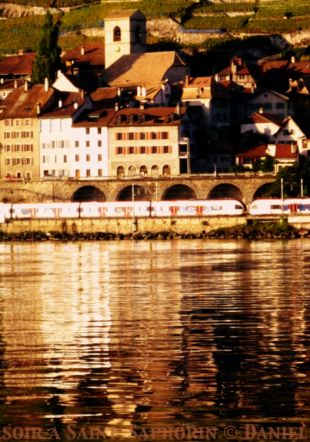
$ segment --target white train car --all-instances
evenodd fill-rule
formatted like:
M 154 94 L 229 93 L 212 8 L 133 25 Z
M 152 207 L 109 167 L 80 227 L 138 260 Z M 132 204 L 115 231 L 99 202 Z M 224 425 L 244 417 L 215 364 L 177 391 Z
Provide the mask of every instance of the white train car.
M 152 215 L 159 217 L 166 217 L 205 216 L 217 216 L 222 215 L 239 216 L 244 214 L 246 208 L 239 201 L 231 199 L 225 200 L 190 200 L 170 201 L 152 202 Z
M 10 219 L 55 219 L 60 218 L 64 219 L 69 218 L 79 218 L 79 203 L 23 203 L 19 204 L 12 204 L 11 208 Z
M 118 218 L 141 217 L 146 217 L 150 216 L 150 201 L 138 201 L 134 202 L 126 201 L 121 201 L 117 202 L 82 202 L 80 205 L 80 218 Z
M 254 216 L 257 215 L 279 215 L 283 214 L 283 210 L 284 206 L 283 201 L 282 199 L 277 199 L 269 198 L 267 199 L 258 199 L 253 201 L 250 205 L 248 210 L 249 214 Z
M 289 214 L 297 213 L 298 214 L 309 214 L 310 212 L 310 198 L 289 198 L 284 200 L 284 207 L 283 209 L 284 213 Z
M 9 220 L 10 216 L 11 204 L 9 203 L 0 203 L 0 223 L 4 223 L 8 218 Z

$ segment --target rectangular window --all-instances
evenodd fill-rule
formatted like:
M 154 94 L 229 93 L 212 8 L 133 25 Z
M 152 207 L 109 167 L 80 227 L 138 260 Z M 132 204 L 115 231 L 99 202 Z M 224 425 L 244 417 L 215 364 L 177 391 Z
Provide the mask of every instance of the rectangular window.
M 102 161 L 102 154 L 98 154 L 98 161 Z
M 78 163 L 79 159 L 79 155 L 75 155 L 75 161 L 77 161 Z
M 140 133 L 140 138 L 141 140 L 145 140 L 146 138 L 146 134 L 143 132 Z
M 64 163 L 67 163 L 67 155 L 64 155 L 63 160 Z
M 116 140 L 122 140 L 122 133 L 116 133 Z
M 163 146 L 163 152 L 164 154 L 168 154 L 169 152 L 169 146 Z
M 5 161 L 5 165 L 7 165 L 7 166 L 11 164 L 11 158 L 6 158 Z
M 121 155 L 123 152 L 122 151 L 122 147 L 116 147 L 116 153 L 117 155 Z
M 90 147 L 90 141 L 86 141 L 86 147 Z
M 103 173 L 102 175 L 102 169 L 98 169 L 98 176 L 102 177 Z
M 128 139 L 130 140 L 134 140 L 134 133 L 133 132 L 129 132 L 128 135 Z
M 157 152 L 157 146 L 152 146 L 151 148 L 151 152 L 152 154 L 156 154 Z
M 151 139 L 157 139 L 157 133 L 155 132 L 151 132 Z
M 76 148 L 79 147 L 79 142 L 77 139 L 75 142 L 75 146 Z
M 130 146 L 128 149 L 128 153 L 130 154 L 134 154 L 135 152 L 135 150 L 133 146 Z
M 97 129 L 97 133 L 100 134 L 102 133 L 102 131 L 101 127 L 98 127 Z
M 101 147 L 102 145 L 102 141 L 100 140 L 99 139 L 97 143 L 98 147 Z
M 140 154 L 145 154 L 146 152 L 146 147 L 145 146 L 141 146 L 140 149 Z
M 169 137 L 169 133 L 167 132 L 161 132 L 161 139 L 168 139 Z
M 91 172 L 90 169 L 86 169 L 86 176 L 89 177 L 91 176 Z
M 89 162 L 90 160 L 90 156 L 88 153 L 86 156 L 86 161 Z
M 85 130 L 87 136 L 88 135 L 90 134 L 90 128 L 87 127 Z

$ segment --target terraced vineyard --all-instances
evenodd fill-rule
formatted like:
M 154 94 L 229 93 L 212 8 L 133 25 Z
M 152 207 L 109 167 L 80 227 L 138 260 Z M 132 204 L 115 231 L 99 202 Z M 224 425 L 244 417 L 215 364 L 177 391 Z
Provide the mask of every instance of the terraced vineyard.
M 83 38 L 80 31 L 84 28 L 103 27 L 104 17 L 113 10 L 118 9 L 132 8 L 139 9 L 150 19 L 158 17 L 171 17 L 184 28 L 199 30 L 206 29 L 211 30 L 220 29 L 228 35 L 237 35 L 241 33 L 257 34 L 266 33 L 282 33 L 310 29 L 310 0 L 261 0 L 233 2 L 211 2 L 204 0 L 198 2 L 193 0 L 146 0 L 119 2 L 103 0 L 99 2 L 94 0 L 83 0 L 83 7 L 76 7 L 81 0 L 41 0 L 37 1 L 31 0 L 15 0 L 18 4 L 41 6 L 46 7 L 48 3 L 54 7 L 73 7 L 65 11 L 62 17 L 61 38 L 61 44 L 64 49 L 79 43 Z M 0 21 L 0 53 L 14 52 L 22 48 L 32 50 L 36 49 L 39 37 L 41 24 L 44 16 L 24 16 L 19 18 L 8 18 Z M 77 35 L 66 35 L 70 31 L 75 31 Z

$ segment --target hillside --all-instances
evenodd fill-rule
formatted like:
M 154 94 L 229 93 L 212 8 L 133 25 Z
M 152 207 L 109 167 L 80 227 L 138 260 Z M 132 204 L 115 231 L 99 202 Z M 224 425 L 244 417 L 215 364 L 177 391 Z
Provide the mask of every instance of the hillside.
M 149 20 L 159 18 L 168 18 L 186 34 L 204 32 L 205 39 L 209 40 L 217 33 L 222 35 L 226 38 L 237 37 L 241 35 L 266 34 L 301 33 L 310 28 L 310 0 L 288 0 L 281 2 L 274 0 L 225 1 L 189 0 L 149 0 L 127 1 L 104 0 L 100 2 L 91 0 L 84 0 L 83 5 L 79 4 L 81 0 L 16 0 L 15 4 L 3 1 L 0 5 L 0 13 L 2 17 L 0 32 L 0 53 L 16 52 L 21 49 L 36 50 L 40 32 L 40 26 L 47 6 L 51 6 L 54 13 L 58 12 L 62 14 L 62 43 L 66 49 L 78 44 L 85 39 L 84 30 L 91 28 L 102 30 L 105 16 L 113 10 L 131 8 L 139 9 L 146 15 Z M 303 44 L 310 44 L 305 37 Z

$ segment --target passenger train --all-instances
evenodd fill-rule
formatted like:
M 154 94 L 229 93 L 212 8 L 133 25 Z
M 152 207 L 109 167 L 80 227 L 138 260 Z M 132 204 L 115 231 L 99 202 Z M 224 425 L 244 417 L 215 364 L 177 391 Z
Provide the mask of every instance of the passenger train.
M 232 199 L 217 200 L 192 200 L 162 201 L 154 202 L 146 201 L 90 202 L 73 202 L 63 203 L 59 202 L 43 203 L 0 203 L 0 223 L 10 220 L 19 219 L 49 219 L 94 218 L 100 219 L 111 218 L 168 217 L 195 217 L 218 216 L 240 216 L 248 214 L 254 216 L 300 214 L 310 214 L 310 198 L 299 198 L 283 199 L 271 198 L 269 199 L 260 199 L 254 200 L 249 206 L 247 211 L 245 207 L 240 201 Z
M 55 219 L 78 218 L 119 218 L 142 217 L 191 217 L 223 215 L 237 216 L 245 214 L 245 207 L 239 201 L 231 199 L 225 200 L 190 200 L 168 201 L 160 201 L 156 202 L 144 201 L 93 202 L 51 203 L 0 203 L 0 222 L 12 219 Z

